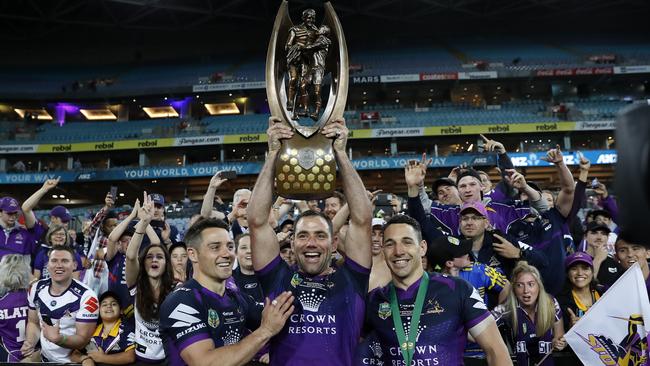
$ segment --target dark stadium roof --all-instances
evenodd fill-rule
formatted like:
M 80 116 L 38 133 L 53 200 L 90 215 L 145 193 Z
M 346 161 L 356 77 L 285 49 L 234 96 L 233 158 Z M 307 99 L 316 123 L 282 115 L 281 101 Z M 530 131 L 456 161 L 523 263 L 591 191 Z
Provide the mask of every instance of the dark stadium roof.
M 211 47 L 214 55 L 215 44 L 222 47 L 222 52 L 243 51 L 264 52 L 276 12 L 280 4 L 280 0 L 13 0 L 0 1 L 0 41 L 13 52 L 3 52 L 2 64 L 23 64 L 24 59 L 35 64 L 43 56 L 66 51 L 75 55 L 75 61 L 80 61 L 78 50 L 102 43 L 116 52 L 147 52 L 141 48 L 156 42 L 162 47 L 166 41 L 171 50 L 183 54 L 183 49 L 195 49 L 199 46 Z M 446 34 L 496 32 L 550 34 L 562 34 L 568 30 L 583 32 L 604 32 L 621 31 L 648 36 L 647 16 L 650 12 L 650 2 L 635 0 L 374 0 L 340 0 L 332 2 L 343 24 L 349 44 L 358 48 L 360 44 L 380 43 L 385 37 L 431 37 L 437 34 Z M 298 19 L 300 11 L 308 7 L 322 8 L 322 1 L 308 0 L 289 1 L 294 19 Z

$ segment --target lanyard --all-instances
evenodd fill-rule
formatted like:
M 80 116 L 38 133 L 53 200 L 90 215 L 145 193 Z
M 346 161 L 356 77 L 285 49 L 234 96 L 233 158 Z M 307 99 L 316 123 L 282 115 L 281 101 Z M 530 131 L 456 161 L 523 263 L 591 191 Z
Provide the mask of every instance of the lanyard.
M 421 314 L 425 297 L 428 287 L 429 279 L 428 274 L 424 272 L 417 294 L 413 310 L 412 321 L 409 330 L 409 336 L 407 340 L 404 328 L 401 318 L 395 287 L 392 283 L 390 286 L 390 297 L 391 311 L 395 329 L 402 355 L 406 365 L 410 365 L 414 355 L 415 343 Z

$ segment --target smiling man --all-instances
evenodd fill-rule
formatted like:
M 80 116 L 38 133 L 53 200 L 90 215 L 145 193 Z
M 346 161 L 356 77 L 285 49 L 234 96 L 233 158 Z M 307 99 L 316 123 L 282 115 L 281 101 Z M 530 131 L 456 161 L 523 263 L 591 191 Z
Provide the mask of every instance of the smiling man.
M 384 256 L 392 275 L 392 281 L 388 286 L 372 291 L 369 297 L 366 313 L 370 328 L 376 332 L 381 348 L 381 360 L 388 365 L 456 365 L 461 364 L 468 331 L 485 352 L 489 365 L 512 365 L 508 352 L 499 333 L 495 320 L 488 311 L 479 294 L 469 283 L 459 278 L 435 273 L 429 274 L 423 270 L 421 259 L 427 249 L 426 241 L 422 240 L 419 223 L 414 219 L 405 215 L 392 217 L 384 226 L 383 249 Z
M 333 140 L 334 153 L 350 211 L 350 223 L 345 239 L 346 257 L 342 265 L 335 268 L 331 264 L 332 255 L 336 248 L 331 220 L 324 214 L 308 210 L 295 220 L 295 232 L 292 247 L 295 253 L 297 268 L 290 267 L 280 258 L 277 237 L 269 222 L 269 213 L 271 208 L 275 162 L 281 146 L 280 140 L 293 136 L 293 129 L 272 117 L 269 121 L 268 137 L 269 151 L 264 165 L 258 177 L 249 205 L 249 227 L 251 235 L 253 265 L 266 295 L 272 298 L 287 290 L 294 294 L 296 312 L 292 314 L 283 330 L 271 341 L 270 358 L 271 365 L 312 365 L 352 365 L 353 352 L 358 341 L 362 325 L 371 261 L 370 237 L 371 219 L 371 206 L 362 181 L 350 162 L 345 149 L 348 133 L 343 120 L 337 120 L 325 126 L 320 132 Z
M 95 292 L 71 276 L 76 267 L 75 252 L 70 246 L 57 246 L 52 248 L 48 254 L 48 262 L 47 267 L 51 278 L 38 281 L 31 289 L 29 296 L 29 302 L 28 321 L 24 345 L 21 350 L 24 357 L 32 354 L 40 337 L 41 355 L 43 362 L 71 362 L 70 354 L 73 350 L 83 348 L 90 340 L 95 329 L 98 316 L 99 303 Z
M 160 315 L 161 333 L 170 365 L 241 365 L 249 362 L 271 337 L 281 330 L 289 316 L 293 311 L 293 298 L 289 292 L 281 293 L 271 304 L 267 298 L 265 308 L 262 312 L 260 325 L 260 308 L 251 297 L 225 284 L 232 275 L 232 266 L 235 260 L 234 245 L 229 236 L 227 224 L 220 219 L 201 219 L 192 225 L 185 234 L 188 255 L 193 267 L 194 278 L 188 281 L 167 297 L 161 307 Z M 256 329 L 250 335 L 248 329 Z

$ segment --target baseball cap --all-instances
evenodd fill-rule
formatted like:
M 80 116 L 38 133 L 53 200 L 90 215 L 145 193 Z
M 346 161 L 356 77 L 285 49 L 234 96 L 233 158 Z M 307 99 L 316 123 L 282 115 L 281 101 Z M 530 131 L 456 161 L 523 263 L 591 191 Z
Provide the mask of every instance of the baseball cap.
M 457 176 L 456 182 L 457 182 L 455 185 L 464 177 L 469 176 L 476 178 L 479 182 L 481 182 L 481 178 L 479 173 L 476 170 L 472 169 L 468 169 L 463 171 Z
M 160 205 L 164 206 L 165 203 L 164 196 L 160 194 L 156 193 L 149 194 L 152 201 L 153 201 L 155 205 Z
M 440 177 L 433 182 L 432 187 L 432 191 L 434 195 L 437 195 L 438 188 L 441 186 L 456 186 L 456 184 L 452 179 L 445 176 L 441 177 Z
M 70 221 L 72 217 L 68 209 L 63 206 L 59 205 L 52 208 L 50 212 L 50 216 L 56 217 L 60 218 L 62 222 L 68 222 Z
M 438 265 L 444 267 L 445 262 L 462 256 L 470 253 L 472 248 L 473 240 L 465 239 L 461 239 L 451 236 L 441 236 L 433 240 L 431 248 L 428 251 L 427 258 L 433 266 Z
M 593 232 L 601 230 L 607 232 L 608 234 L 611 232 L 610 228 L 606 225 L 599 223 L 595 221 L 593 221 L 588 224 L 587 223 L 586 232 Z
M 3 197 L 0 201 L 0 211 L 6 212 L 9 213 L 14 213 L 20 211 L 20 206 L 18 201 L 12 197 L 6 196 L 7 197 Z
M 109 291 L 106 291 L 99 296 L 99 303 L 100 303 L 105 299 L 109 297 L 113 298 L 118 302 L 116 303 L 121 304 L 121 300 L 119 296 L 116 292 L 108 290 Z
M 593 261 L 592 257 L 588 254 L 584 252 L 575 252 L 567 257 L 565 260 L 565 268 L 567 269 L 574 265 L 575 264 L 580 262 L 588 265 L 593 268 Z
M 471 209 L 474 210 L 484 217 L 488 217 L 487 209 L 483 203 L 476 201 L 478 202 L 468 202 L 464 203 L 461 207 L 461 209 L 459 212 L 459 216 L 463 214 L 466 211 Z
M 379 226 L 383 227 L 385 225 L 386 221 L 382 218 L 373 218 L 371 227 Z

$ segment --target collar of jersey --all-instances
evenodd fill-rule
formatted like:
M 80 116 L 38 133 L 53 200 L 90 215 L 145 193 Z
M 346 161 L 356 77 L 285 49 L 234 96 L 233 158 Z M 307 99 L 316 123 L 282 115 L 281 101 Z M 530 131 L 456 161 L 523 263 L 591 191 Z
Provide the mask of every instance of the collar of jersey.
M 110 331 L 108 335 L 108 336 L 112 337 L 116 337 L 119 333 L 119 329 L 121 324 L 121 319 L 118 319 L 118 320 Z M 96 329 L 94 335 L 93 333 L 93 337 L 100 336 L 104 325 L 102 322 Z M 104 338 L 106 337 L 101 337 Z

